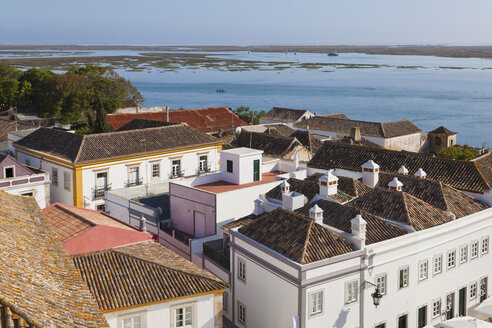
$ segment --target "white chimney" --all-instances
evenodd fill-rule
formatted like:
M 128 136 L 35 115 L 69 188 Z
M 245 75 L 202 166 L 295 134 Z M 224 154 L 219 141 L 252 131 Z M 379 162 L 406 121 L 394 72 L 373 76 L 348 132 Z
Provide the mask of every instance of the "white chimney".
M 340 179 L 333 174 L 333 170 L 329 170 L 328 172 L 320 177 L 318 181 L 319 187 L 319 192 L 320 196 L 325 197 L 329 196 L 330 195 L 336 195 L 337 193 L 337 188 L 338 180 Z
M 365 247 L 366 235 L 366 228 L 367 222 L 364 220 L 360 214 L 357 214 L 356 217 L 351 220 L 351 231 L 354 236 L 355 246 L 359 249 L 361 249 Z
M 288 210 L 293 211 L 302 207 L 307 203 L 306 198 L 303 194 L 296 192 L 290 192 L 286 193 L 282 193 L 282 206 L 283 208 Z
M 362 182 L 366 185 L 371 186 L 369 187 L 375 188 L 378 182 L 379 176 L 379 168 L 381 167 L 372 160 L 369 160 L 369 161 L 363 164 L 362 167 Z
M 166 113 L 166 122 L 169 122 L 169 107 L 167 106 L 165 107 Z
M 262 214 L 264 211 L 263 207 L 263 203 L 261 199 L 259 198 L 257 198 L 254 202 L 254 210 L 253 214 L 257 216 Z
M 143 214 L 141 214 L 141 217 L 139 221 L 139 230 L 144 231 L 146 231 L 146 220 Z
M 398 173 L 404 175 L 408 175 L 409 172 L 407 168 L 406 167 L 402 165 L 399 169 L 398 172 Z
M 401 191 L 402 191 L 402 189 L 403 183 L 399 181 L 395 176 L 393 179 L 393 180 L 388 183 L 388 186 L 390 190 Z
M 289 193 L 290 193 L 290 185 L 285 179 L 280 185 L 282 194 Z
M 298 152 L 296 149 L 294 156 L 294 167 L 296 171 L 298 170 L 299 166 L 299 157 Z
M 315 221 L 320 224 L 323 223 L 323 211 L 316 203 L 309 211 L 309 217 L 310 219 Z
M 416 177 L 421 178 L 422 178 L 422 179 L 426 177 L 427 174 L 426 173 L 422 168 L 419 168 L 415 174 Z

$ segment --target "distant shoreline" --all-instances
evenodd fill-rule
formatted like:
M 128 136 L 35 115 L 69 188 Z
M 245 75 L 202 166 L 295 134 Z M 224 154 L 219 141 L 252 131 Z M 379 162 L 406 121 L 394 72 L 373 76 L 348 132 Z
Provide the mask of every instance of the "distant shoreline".
M 387 45 L 367 45 L 363 46 L 353 45 L 306 45 L 300 46 L 294 45 L 290 46 L 286 45 L 265 46 L 259 45 L 248 46 L 232 45 L 202 45 L 146 46 L 124 45 L 10 45 L 0 44 L 0 51 L 5 50 L 126 50 L 149 51 L 209 51 L 217 52 L 240 51 L 263 52 L 279 52 L 320 53 L 326 53 L 330 52 L 341 53 L 362 53 L 378 55 L 403 55 L 426 56 L 451 57 L 458 58 L 492 58 L 492 46 L 455 46 L 433 45 L 401 45 L 397 46 Z

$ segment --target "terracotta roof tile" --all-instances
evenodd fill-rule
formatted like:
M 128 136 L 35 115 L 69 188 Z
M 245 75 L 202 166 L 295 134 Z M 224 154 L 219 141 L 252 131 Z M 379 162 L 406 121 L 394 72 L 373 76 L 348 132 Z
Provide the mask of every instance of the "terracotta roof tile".
M 456 135 L 457 133 L 450 130 L 443 126 L 441 126 L 427 133 L 432 134 L 439 134 L 452 135 Z
M 2 263 L 0 273 L 0 294 L 2 302 L 8 301 L 23 311 L 25 315 L 38 327 L 109 327 L 104 317 L 76 269 L 32 197 L 14 196 L 0 190 L 0 249 L 0 262 Z
M 295 122 L 299 120 L 303 115 L 309 112 L 308 110 L 304 109 L 293 109 L 274 107 L 269 111 L 265 115 L 261 117 L 262 120 L 282 122 L 289 123 Z

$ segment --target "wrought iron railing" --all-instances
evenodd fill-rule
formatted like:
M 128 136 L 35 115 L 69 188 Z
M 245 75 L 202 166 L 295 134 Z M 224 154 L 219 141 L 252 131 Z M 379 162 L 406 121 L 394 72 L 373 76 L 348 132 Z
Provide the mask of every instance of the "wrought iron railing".
M 226 270 L 230 272 L 230 258 L 229 254 L 223 246 L 223 239 L 213 240 L 214 241 L 205 242 L 203 245 L 203 254 Z
M 96 199 L 103 198 L 105 194 L 106 191 L 110 191 L 111 189 L 111 184 L 107 184 L 106 186 L 102 187 L 97 187 L 93 189 L 94 199 Z
M 127 187 L 129 187 L 141 185 L 143 184 L 143 178 L 138 178 L 140 179 L 132 180 L 128 180 L 125 185 Z

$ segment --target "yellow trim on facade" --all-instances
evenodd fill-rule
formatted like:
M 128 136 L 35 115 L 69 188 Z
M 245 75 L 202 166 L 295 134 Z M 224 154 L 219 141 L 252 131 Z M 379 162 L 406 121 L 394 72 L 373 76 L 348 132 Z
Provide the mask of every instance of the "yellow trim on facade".
M 165 303 L 182 300 L 183 299 L 198 297 L 212 294 L 219 295 L 226 291 L 228 289 L 226 288 L 223 289 L 201 293 L 185 296 L 179 297 L 158 301 L 151 302 L 143 304 L 140 304 L 132 306 L 124 307 L 116 309 L 103 311 L 103 313 L 111 313 L 129 310 L 157 304 Z
M 72 167 L 73 163 L 70 162 L 57 157 L 40 152 L 27 148 L 15 145 L 14 147 L 16 151 L 16 155 L 18 150 L 19 151 L 25 153 L 23 154 L 28 154 L 34 157 L 43 158 L 43 160 L 48 159 L 52 160 L 51 161 L 51 162 L 55 161 L 54 163 L 58 164 L 62 163 L 63 165 L 67 165 L 68 167 Z
M 80 207 L 84 208 L 83 189 L 82 168 L 80 167 L 75 167 L 72 171 L 73 181 L 73 202 L 74 206 Z

